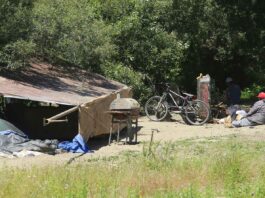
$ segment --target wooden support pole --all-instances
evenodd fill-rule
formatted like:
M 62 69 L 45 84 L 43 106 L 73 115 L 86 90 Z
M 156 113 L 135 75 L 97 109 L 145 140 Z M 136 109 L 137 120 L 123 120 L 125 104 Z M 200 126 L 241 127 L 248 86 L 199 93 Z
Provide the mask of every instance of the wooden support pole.
M 56 115 L 52 117 L 48 118 L 44 118 L 43 121 L 43 126 L 46 126 L 51 123 L 58 122 L 68 122 L 68 119 L 62 120 L 58 120 L 58 119 L 63 117 L 73 112 L 78 110 L 79 106 L 80 105 L 76 106 L 63 112 Z

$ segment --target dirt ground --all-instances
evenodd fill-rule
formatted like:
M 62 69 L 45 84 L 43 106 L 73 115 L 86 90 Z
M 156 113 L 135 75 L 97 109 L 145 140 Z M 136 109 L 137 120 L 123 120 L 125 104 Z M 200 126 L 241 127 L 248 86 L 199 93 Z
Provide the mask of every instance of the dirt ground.
M 97 158 L 113 156 L 117 155 L 122 152 L 127 151 L 141 151 L 143 146 L 141 143 L 150 141 L 151 137 L 152 130 L 154 130 L 154 141 L 163 141 L 161 142 L 180 140 L 192 138 L 214 137 L 221 136 L 225 136 L 233 134 L 237 134 L 249 136 L 251 138 L 259 138 L 261 137 L 265 139 L 265 125 L 261 126 L 250 127 L 240 128 L 226 128 L 222 125 L 216 124 L 206 124 L 202 126 L 191 126 L 184 124 L 180 117 L 174 117 L 175 121 L 153 122 L 148 120 L 146 117 L 142 117 L 139 119 L 138 144 L 124 145 L 125 140 L 124 136 L 119 143 L 112 143 L 109 147 L 108 142 L 108 135 L 101 137 L 91 139 L 88 143 L 89 146 L 94 152 L 82 155 L 78 154 L 66 153 L 54 155 L 48 155 L 44 154 L 39 156 L 32 157 L 16 158 L 10 159 L 4 158 L 0 158 L 0 167 L 12 167 L 25 168 L 35 166 L 60 165 L 72 164 L 80 162 L 84 162 L 90 159 Z

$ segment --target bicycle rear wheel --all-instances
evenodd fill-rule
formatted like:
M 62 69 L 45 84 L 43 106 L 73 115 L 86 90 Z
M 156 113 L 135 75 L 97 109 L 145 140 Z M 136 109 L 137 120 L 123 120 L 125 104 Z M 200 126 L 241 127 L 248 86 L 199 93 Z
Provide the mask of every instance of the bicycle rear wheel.
M 204 102 L 200 100 L 196 100 L 192 101 L 189 101 L 186 107 L 185 108 L 185 114 L 186 120 L 189 124 L 194 125 L 201 125 L 205 123 L 209 120 L 210 116 L 210 109 L 208 105 Z
M 146 102 L 145 107 L 145 112 L 148 118 L 153 121 L 159 121 L 163 120 L 166 116 L 168 112 L 168 106 L 166 102 L 164 101 L 160 101 L 162 100 L 160 96 L 153 96 Z

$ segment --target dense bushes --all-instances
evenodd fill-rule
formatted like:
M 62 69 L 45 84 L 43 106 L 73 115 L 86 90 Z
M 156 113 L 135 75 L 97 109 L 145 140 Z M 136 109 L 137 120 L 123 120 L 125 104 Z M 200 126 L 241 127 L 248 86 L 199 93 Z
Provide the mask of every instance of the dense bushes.
M 122 83 L 132 86 L 134 90 L 133 91 L 134 97 L 138 99 L 141 104 L 142 104 L 151 96 L 152 92 L 151 86 L 146 86 L 143 81 L 145 77 L 144 75 L 143 75 L 139 72 L 134 71 L 132 68 L 123 66 L 121 63 L 113 64 L 112 62 L 111 64 L 107 64 L 103 67 L 104 75 L 116 80 Z
M 14 41 L 16 42 L 6 44 L 2 49 L 2 51 L 0 51 L 0 54 L 1 62 L 6 64 L 7 67 L 11 69 L 14 69 L 25 66 L 30 58 L 34 55 L 35 51 L 36 44 L 31 41 L 20 40 Z
M 241 98 L 244 99 L 252 99 L 256 100 L 257 98 L 258 93 L 262 91 L 264 91 L 264 86 L 261 86 L 254 83 L 254 84 L 249 87 L 246 88 L 242 90 Z
M 150 87 L 144 77 L 148 77 L 153 83 L 166 81 L 174 84 L 178 83 L 192 91 L 196 88 L 195 83 L 195 77 L 200 73 L 209 73 L 216 81 L 216 86 L 223 89 L 225 76 L 232 76 L 242 87 L 246 87 L 254 83 L 259 84 L 263 83 L 265 64 L 264 54 L 265 36 L 265 26 L 264 22 L 265 16 L 265 2 L 261 0 L 249 1 L 188 0 L 156 0 L 152 1 L 122 0 L 36 0 L 32 1 L 26 0 L 0 0 L 0 64 L 1 68 L 14 68 L 26 65 L 30 58 L 37 57 L 46 61 L 63 65 L 73 65 L 101 73 L 109 77 L 123 82 L 134 87 L 136 97 L 142 101 L 147 97 Z
M 39 0 L 35 5 L 33 10 L 34 14 L 34 18 L 33 22 L 34 28 L 31 37 L 40 48 L 39 55 L 47 57 L 52 61 L 61 61 L 69 64 L 83 67 L 95 71 L 99 71 L 100 65 L 108 61 L 115 52 L 115 47 L 111 41 L 111 27 L 105 24 L 101 18 L 96 12 L 89 2 L 84 0 L 43 0 Z
M 5 67 L 11 68 L 11 69 L 19 67 L 24 65 L 29 57 L 33 54 L 34 50 L 34 44 L 29 39 L 30 34 L 32 29 L 32 9 L 34 1 L 22 0 L 0 0 L 0 61 L 0 66 Z

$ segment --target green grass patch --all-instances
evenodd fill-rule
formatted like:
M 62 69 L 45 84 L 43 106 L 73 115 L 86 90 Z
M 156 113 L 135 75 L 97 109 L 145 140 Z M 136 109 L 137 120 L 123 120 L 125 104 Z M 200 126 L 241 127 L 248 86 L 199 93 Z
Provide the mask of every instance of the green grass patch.
M 162 143 L 155 143 L 150 146 L 147 142 L 143 148 L 143 152 L 125 152 L 118 156 L 91 160 L 82 163 L 63 166 L 49 166 L 45 168 L 36 167 L 29 169 L 12 169 L 8 168 L 0 170 L 1 177 L 0 182 L 0 197 L 101 197 L 264 197 L 265 191 L 265 142 L 258 140 L 234 136 L 228 138 L 210 139 L 204 139 L 201 141 L 190 139 L 190 140 Z

